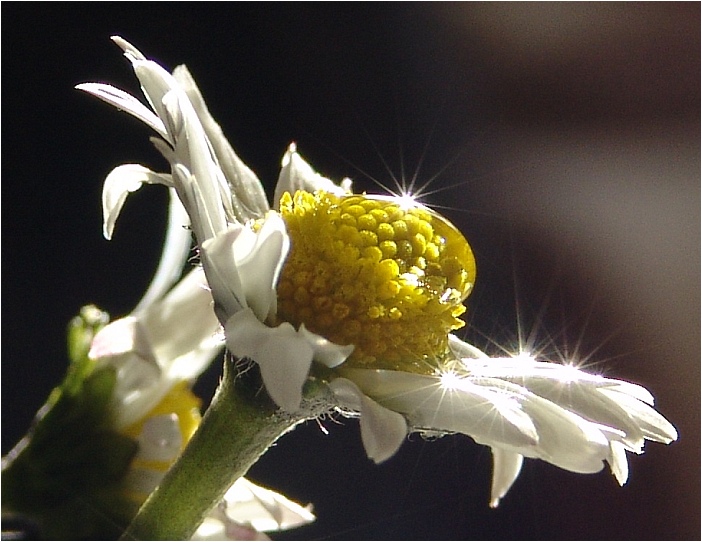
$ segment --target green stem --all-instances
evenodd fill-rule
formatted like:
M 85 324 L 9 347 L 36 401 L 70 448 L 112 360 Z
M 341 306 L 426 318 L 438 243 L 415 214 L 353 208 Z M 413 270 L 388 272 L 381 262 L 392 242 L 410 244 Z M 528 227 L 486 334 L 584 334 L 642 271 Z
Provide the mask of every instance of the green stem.
M 224 369 L 224 375 L 210 406 L 206 412 L 198 429 L 178 460 L 168 472 L 158 487 L 145 502 L 123 535 L 121 540 L 185 540 L 190 538 L 211 509 L 220 501 L 225 493 L 238 478 L 242 477 L 255 462 L 279 437 L 313 414 L 308 410 L 298 416 L 279 411 L 262 391 L 259 395 L 251 393 L 251 388 L 238 382 L 228 360 Z

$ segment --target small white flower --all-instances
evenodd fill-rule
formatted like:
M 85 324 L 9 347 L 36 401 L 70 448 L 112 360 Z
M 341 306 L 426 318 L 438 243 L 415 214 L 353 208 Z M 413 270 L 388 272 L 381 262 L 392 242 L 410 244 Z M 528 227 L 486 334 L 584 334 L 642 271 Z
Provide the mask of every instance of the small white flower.
M 200 268 L 192 271 L 162 299 L 155 301 L 140 312 L 110 323 L 97 334 L 93 341 L 89 356 L 98 361 L 98 367 L 109 365 L 117 370 L 117 382 L 112 400 L 118 429 L 128 426 L 143 416 L 162 400 L 176 382 L 195 380 L 207 367 L 224 345 L 219 333 L 220 326 L 212 311 L 212 299 L 208 291 L 204 275 Z
M 176 275 L 173 270 L 182 268 L 185 253 L 173 254 L 173 245 L 166 243 L 161 263 L 152 284 L 132 315 L 112 322 L 97 333 L 92 342 L 89 356 L 96 360 L 96 367 L 113 367 L 116 372 L 116 383 L 109 403 L 116 430 L 136 440 L 138 447 L 123 484 L 126 495 L 136 503 L 141 503 L 157 487 L 168 470 L 178 457 L 200 422 L 199 401 L 190 391 L 190 385 L 207 367 L 224 345 L 220 325 L 212 310 L 212 301 L 202 268 L 193 270 L 165 295 Z M 289 529 L 315 520 L 310 507 L 303 507 L 270 490 L 260 487 L 240 477 L 200 526 L 194 536 L 194 540 L 268 540 L 263 532 Z M 172 215 L 167 238 L 174 239 L 180 215 Z

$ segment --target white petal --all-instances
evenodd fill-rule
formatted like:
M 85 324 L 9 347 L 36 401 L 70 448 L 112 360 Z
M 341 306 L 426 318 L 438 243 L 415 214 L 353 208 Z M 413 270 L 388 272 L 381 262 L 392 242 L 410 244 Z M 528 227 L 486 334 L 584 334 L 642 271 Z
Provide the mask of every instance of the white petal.
M 356 411 L 360 413 L 360 424 L 362 441 L 368 457 L 377 463 L 381 463 L 394 455 L 397 451 L 407 435 L 407 424 L 404 417 L 397 413 L 383 407 L 363 394 L 359 388 L 350 380 L 343 378 L 337 378 L 330 383 L 330 387 L 342 407 Z
M 155 302 L 138 315 L 117 320 L 109 324 L 94 336 L 89 356 L 103 365 L 115 367 L 117 378 L 113 398 L 117 427 L 125 427 L 139 419 L 160 402 L 176 381 L 194 379 L 202 373 L 224 344 L 218 334 L 220 325 L 212 310 L 212 301 L 201 269 L 196 269 L 179 282 L 164 298 Z
M 128 194 L 139 189 L 143 183 L 156 184 L 162 184 L 168 186 L 172 186 L 170 175 L 158 174 L 140 165 L 134 164 L 125 164 L 113 169 L 105 179 L 102 195 L 103 218 L 104 222 L 103 231 L 105 238 L 111 239 L 115 223 Z
M 611 454 L 608 460 L 612 472 L 619 484 L 622 486 L 626 483 L 629 474 L 628 465 L 625 448 L 623 444 L 614 440 L 610 442 L 610 448 Z
M 75 88 L 86 92 L 130 114 L 143 122 L 153 129 L 162 137 L 168 141 L 171 140 L 162 121 L 149 109 L 135 98 L 126 92 L 110 85 L 95 83 L 84 83 L 76 86 Z
M 173 414 L 154 416 L 147 419 L 137 439 L 139 446 L 137 454 L 137 458 L 146 461 L 152 461 L 169 462 L 174 460 L 179 455 L 183 442 L 183 438 L 180 429 L 177 415 Z
M 122 48 L 128 58 L 132 59 L 141 60 L 145 60 L 144 55 L 135 47 L 130 43 L 124 39 L 119 36 L 110 36 L 111 40 L 121 48 Z
M 638 425 L 647 439 L 667 444 L 677 439 L 678 434 L 674 426 L 655 410 L 635 397 L 630 396 L 615 389 L 605 388 L 599 388 L 598 392 L 603 395 L 614 401 L 627 411 L 630 416 Z
M 240 237 L 235 243 L 234 250 L 237 266 L 240 270 L 240 274 L 247 304 L 261 321 L 265 321 L 276 314 L 277 295 L 275 288 L 285 260 L 289 251 L 290 243 L 284 222 L 279 214 L 271 212 L 267 216 L 261 228 L 253 237 L 254 244 L 241 251 L 240 246 L 244 244 L 244 238 Z
M 504 377 L 487 377 L 481 375 L 495 373 L 499 375 L 507 374 L 504 364 L 514 362 L 497 359 L 494 367 L 487 363 L 480 361 L 467 365 L 476 370 L 468 373 L 464 378 L 480 387 L 512 394 L 525 414 L 532 420 L 538 434 L 538 446 L 517 447 L 510 445 L 506 448 L 528 457 L 538 457 L 560 467 L 574 472 L 585 473 L 598 472 L 603 466 L 603 461 L 609 456 L 609 440 L 598 425 L 589 421 L 528 389 L 531 379 L 525 378 L 524 386 L 509 381 Z M 561 371 L 554 367 L 553 371 Z
M 466 358 L 485 359 L 490 357 L 488 355 L 476 347 L 461 340 L 453 334 L 448 334 L 449 342 L 449 347 L 454 355 L 458 358 Z
M 140 315 L 157 360 L 167 378 L 172 381 L 188 380 L 196 378 L 205 370 L 213 358 L 222 348 L 223 342 L 220 336 L 221 327 L 213 311 L 212 301 L 203 270 L 197 268 L 184 277 L 164 298 Z
M 284 223 L 278 214 L 270 213 L 259 231 L 254 233 L 249 227 L 238 224 L 231 225 L 228 229 L 203 243 L 201 252 L 204 265 L 216 304 L 221 312 L 220 319 L 225 321 L 237 311 L 247 307 L 252 309 L 259 320 L 265 321 L 276 313 L 276 294 L 275 287 L 289 248 L 289 240 Z
M 125 477 L 122 483 L 125 485 L 128 491 L 137 493 L 142 495 L 145 497 L 151 494 L 153 490 L 157 487 L 163 478 L 165 473 L 151 469 L 137 468 L 130 468 Z
M 532 419 L 538 433 L 538 446 L 514 450 L 528 457 L 537 457 L 569 471 L 581 473 L 591 473 L 601 471 L 603 462 L 609 456 L 609 441 L 598 427 L 577 415 L 512 383 L 492 379 L 480 382 L 484 385 L 494 386 L 521 393 L 520 401 L 523 409 Z
M 395 371 L 352 369 L 343 369 L 342 374 L 357 384 L 364 393 L 385 407 L 404 414 L 412 426 L 421 429 L 429 429 L 466 434 L 482 444 L 519 449 L 536 445 L 539 437 L 530 416 L 524 412 L 514 393 L 499 392 L 476 385 L 465 379 L 448 379 L 435 376 L 421 375 Z
M 212 117 L 195 82 L 186 66 L 182 65 L 175 68 L 173 75 L 188 96 L 211 143 L 219 164 L 233 192 L 233 204 L 237 219 L 243 223 L 252 218 L 261 218 L 269 209 L 265 193 L 259 180 L 251 169 L 246 166 L 236 154 L 224 136 L 221 128 Z
M 244 478 L 240 478 L 227 492 L 223 498 L 226 505 L 226 515 L 232 520 L 242 524 L 249 524 L 259 531 L 277 531 L 297 527 L 314 521 L 315 517 L 312 513 L 309 505 L 304 507 L 290 500 L 278 493 L 255 484 Z
M 497 448 L 491 448 L 493 459 L 493 474 L 492 479 L 490 507 L 495 508 L 498 506 L 500 501 L 507 493 L 520 473 L 523 462 L 523 456 L 519 454 Z
M 137 356 L 154 365 L 155 369 L 159 370 L 151 343 L 142 323 L 136 317 L 130 316 L 113 321 L 99 331 L 94 337 L 88 354 L 91 359 L 97 359 L 117 356 L 129 353 Z
M 177 161 L 172 166 L 182 163 L 192 175 L 197 185 L 199 199 L 186 205 L 191 215 L 194 229 L 200 242 L 226 228 L 226 222 L 220 189 L 227 186 L 222 173 L 218 166 L 209 142 L 195 111 L 187 96 L 173 76 L 155 62 L 147 60 L 132 46 L 122 40 L 116 42 L 124 48 L 149 103 L 163 123 L 168 134 L 167 139 L 174 149 L 174 154 Z M 196 217 L 192 215 L 193 210 L 199 211 Z
M 572 378 L 561 379 L 560 371 L 556 369 L 551 371 L 536 371 L 533 376 L 508 377 L 504 378 L 525 387 L 535 394 L 548 400 L 595 423 L 622 430 L 633 447 L 639 444 L 644 437 L 639 424 L 631 418 L 630 413 L 618 403 L 607 396 L 598 392 L 601 383 L 590 380 L 584 377 L 579 380 Z M 490 372 L 488 368 L 483 374 Z
M 302 387 L 307 378 L 313 358 L 313 348 L 288 322 L 276 327 L 269 327 L 259 321 L 250 309 L 244 309 L 233 315 L 226 323 L 225 328 L 227 347 L 236 357 L 253 359 L 259 366 L 264 384 L 273 401 L 286 411 L 293 412 L 298 411 L 302 397 Z
M 157 270 L 146 292 L 132 313 L 137 314 L 148 308 L 151 304 L 162 296 L 180 277 L 185 263 L 188 257 L 192 240 L 192 233 L 188 230 L 189 218 L 174 189 L 169 188 L 169 211 L 168 226 L 162 254 Z
M 539 362 L 523 358 L 492 358 L 488 361 L 463 359 L 463 366 L 471 376 L 487 376 L 513 382 L 525 387 L 537 395 L 545 398 L 597 424 L 613 428 L 625 434 L 624 444 L 631 449 L 640 448 L 644 438 L 666 443 L 678 438 L 675 428 L 649 405 L 653 404 L 653 398 L 645 388 L 631 383 L 590 374 L 571 366 L 554 363 Z
M 164 103 L 163 99 L 170 90 L 176 88 L 171 76 L 167 71 L 155 62 L 148 60 L 135 59 L 125 54 L 130 61 L 133 69 L 139 81 L 143 93 L 152 108 L 165 125 L 169 142 L 176 143 L 173 137 L 176 134 L 169 130 L 169 125 L 173 126 L 174 124 Z
M 200 191 L 202 208 L 213 225 L 211 236 L 224 229 L 226 222 L 224 212 L 224 207 L 231 204 L 231 194 L 207 137 L 194 109 L 183 90 L 179 87 L 174 78 L 164 70 L 160 69 L 159 73 L 165 80 L 163 84 L 171 86 L 161 99 L 166 118 L 164 120 L 175 143 L 175 150 L 176 161 L 183 163 L 192 174 Z
M 301 325 L 298 331 L 312 347 L 314 351 L 314 360 L 330 368 L 335 367 L 343 363 L 354 350 L 354 345 L 338 345 L 328 340 L 321 336 L 307 330 L 304 324 Z
M 298 155 L 295 144 L 293 143 L 289 147 L 284 156 L 282 162 L 282 167 L 276 187 L 274 195 L 274 209 L 278 209 L 280 200 L 284 192 L 288 192 L 292 195 L 299 190 L 310 192 L 314 192 L 320 190 L 341 196 L 345 195 L 350 190 L 350 184 L 347 183 L 343 186 L 336 185 L 335 183 L 315 172 L 309 164 Z
M 205 241 L 200 247 L 200 255 L 215 304 L 215 310 L 221 322 L 226 322 L 229 317 L 248 306 L 237 265 L 234 250 L 234 244 L 238 237 L 252 234 L 247 227 L 239 224 L 233 224 L 225 231 L 212 238 Z
M 112 406 L 111 410 L 115 413 L 115 424 L 118 429 L 126 427 L 141 418 L 158 403 L 168 390 L 170 385 L 163 377 L 163 372 L 155 359 L 153 351 L 139 322 L 128 317 L 114 322 L 105 327 L 95 336 L 89 355 L 98 362 L 98 367 L 110 367 L 115 370 L 116 382 L 110 399 Z M 131 321 L 135 322 L 134 328 L 127 324 Z

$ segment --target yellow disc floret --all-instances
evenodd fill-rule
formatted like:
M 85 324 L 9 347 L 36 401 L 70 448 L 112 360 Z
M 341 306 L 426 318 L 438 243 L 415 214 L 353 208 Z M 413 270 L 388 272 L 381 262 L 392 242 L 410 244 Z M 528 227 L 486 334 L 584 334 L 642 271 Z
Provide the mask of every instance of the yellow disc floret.
M 286 192 L 281 199 L 280 208 L 291 239 L 291 250 L 284 266 L 278 286 L 278 317 L 297 326 L 304 323 L 307 328 L 338 344 L 355 344 L 355 349 L 347 363 L 359 367 L 429 372 L 447 352 L 449 332 L 465 325 L 459 317 L 466 310 L 462 302 L 471 291 L 475 278 L 475 261 L 469 245 L 461 233 L 442 216 L 419 204 L 408 205 L 396 198 L 360 195 L 338 196 L 321 191 L 313 193 L 299 191 L 293 196 Z

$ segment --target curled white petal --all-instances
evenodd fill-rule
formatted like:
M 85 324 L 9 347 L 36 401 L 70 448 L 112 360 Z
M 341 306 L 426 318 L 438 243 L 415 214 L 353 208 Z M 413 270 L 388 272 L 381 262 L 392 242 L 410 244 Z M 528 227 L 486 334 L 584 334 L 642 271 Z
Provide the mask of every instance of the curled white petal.
M 289 250 L 289 240 L 282 217 L 274 213 L 270 213 L 257 233 L 242 224 L 232 224 L 228 229 L 202 244 L 201 251 L 204 266 L 220 318 L 224 322 L 235 313 L 244 308 L 251 308 L 260 321 L 265 321 L 276 312 L 276 296 L 275 287 L 285 259 Z
M 231 316 L 243 309 L 248 307 L 240 275 L 236 263 L 236 254 L 234 250 L 234 244 L 240 236 L 247 236 L 248 228 L 240 224 L 234 224 L 213 238 L 207 240 L 200 246 L 200 253 L 215 304 L 215 310 L 220 320 L 225 322 Z
M 282 167 L 274 194 L 274 208 L 278 208 L 279 203 L 283 193 L 288 192 L 293 195 L 297 190 L 312 192 L 320 190 L 341 196 L 347 194 L 350 190 L 350 181 L 344 182 L 341 187 L 332 181 L 315 172 L 312 168 L 297 152 L 296 146 L 293 142 L 289 147 L 284 156 L 282 162 Z
M 231 353 L 240 358 L 250 358 L 259 365 L 263 382 L 269 394 L 275 403 L 288 412 L 294 412 L 299 409 L 302 397 L 302 387 L 308 376 L 314 353 L 312 346 L 288 322 L 275 327 L 268 327 L 259 320 L 250 309 L 244 309 L 231 316 L 225 325 L 225 330 L 227 347 Z
M 103 232 L 106 239 L 111 239 L 114 230 L 114 226 L 123 205 L 129 193 L 136 192 L 144 183 L 153 184 L 162 184 L 168 186 L 172 186 L 171 176 L 155 173 L 141 165 L 135 164 L 124 164 L 112 170 L 105 179 L 102 195 L 103 219 L 104 223 Z
M 269 540 L 262 532 L 280 531 L 305 525 L 315 520 L 311 505 L 303 506 L 274 491 L 259 486 L 244 478 L 239 478 L 226 493 L 222 501 L 209 515 L 193 536 L 193 540 Z
M 277 296 L 275 288 L 285 260 L 289 251 L 290 243 L 284 222 L 279 214 L 271 212 L 266 217 L 262 226 L 253 239 L 249 236 L 246 242 L 254 241 L 246 256 L 237 259 L 237 265 L 241 271 L 242 283 L 248 305 L 263 322 L 277 313 Z M 245 254 L 248 250 L 241 250 L 235 245 L 235 254 Z M 239 242 L 243 243 L 245 238 L 240 238 Z
M 491 488 L 491 494 L 490 507 L 495 508 L 498 506 L 500 501 L 507 493 L 520 473 L 523 462 L 523 456 L 517 453 L 497 448 L 491 448 L 493 460 L 493 472 Z
M 314 352 L 314 360 L 330 368 L 336 367 L 343 363 L 354 350 L 354 345 L 338 345 L 317 334 L 310 332 L 303 323 L 298 331 L 313 348 Z
M 473 345 L 461 340 L 453 334 L 448 334 L 449 342 L 449 347 L 454 355 L 458 359 L 468 358 L 483 359 L 489 359 L 488 355 Z
M 187 95 L 173 76 L 155 62 L 148 60 L 133 46 L 121 38 L 113 39 L 125 52 L 141 85 L 145 97 L 165 128 L 166 134 L 164 138 L 173 149 L 171 165 L 173 170 L 178 165 L 184 166 L 190 174 L 198 189 L 188 191 L 197 196 L 196 200 L 189 199 L 187 191 L 179 191 L 179 195 L 184 199 L 183 203 L 190 214 L 193 228 L 200 243 L 226 228 L 226 219 L 221 190 L 227 186 L 224 176 L 217 163 L 216 158 L 195 110 Z
M 162 121 L 150 110 L 135 98 L 126 92 L 110 85 L 95 83 L 83 83 L 76 86 L 75 88 L 86 92 L 93 95 L 123 111 L 127 112 L 143 122 L 153 129 L 162 137 L 168 141 L 169 137 Z
M 342 408 L 354 410 L 360 414 L 360 425 L 362 441 L 368 457 L 377 463 L 381 463 L 394 455 L 397 451 L 407 435 L 408 429 L 405 418 L 398 413 L 384 407 L 369 398 L 350 380 L 343 378 L 337 378 L 328 385 Z

